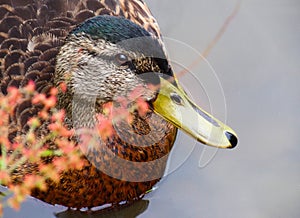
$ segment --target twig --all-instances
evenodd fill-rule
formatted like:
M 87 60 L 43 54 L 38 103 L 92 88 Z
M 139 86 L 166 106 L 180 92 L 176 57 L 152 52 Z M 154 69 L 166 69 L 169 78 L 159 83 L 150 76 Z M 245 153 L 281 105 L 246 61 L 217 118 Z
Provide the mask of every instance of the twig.
M 219 40 L 224 34 L 232 20 L 234 19 L 237 14 L 239 10 L 240 6 L 242 0 L 238 0 L 234 9 L 230 15 L 227 18 L 219 30 L 216 35 L 213 39 L 208 45 L 202 53 L 202 55 L 193 62 L 192 62 L 188 68 L 184 69 L 178 73 L 177 72 L 177 77 L 183 76 L 183 75 L 189 71 L 187 70 L 193 68 L 196 66 L 204 59 L 202 58 L 206 58 L 212 49 L 217 43 Z

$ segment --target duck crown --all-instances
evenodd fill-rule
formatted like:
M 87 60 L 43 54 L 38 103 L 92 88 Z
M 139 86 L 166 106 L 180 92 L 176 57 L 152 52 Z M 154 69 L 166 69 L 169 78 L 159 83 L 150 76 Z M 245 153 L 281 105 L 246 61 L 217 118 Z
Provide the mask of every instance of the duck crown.
M 117 17 L 105 15 L 94 17 L 77 26 L 71 33 L 76 35 L 82 33 L 88 34 L 95 39 L 102 39 L 109 42 L 113 43 L 117 43 L 124 40 L 141 37 L 150 37 L 151 35 L 147 30 L 129 20 L 122 17 Z

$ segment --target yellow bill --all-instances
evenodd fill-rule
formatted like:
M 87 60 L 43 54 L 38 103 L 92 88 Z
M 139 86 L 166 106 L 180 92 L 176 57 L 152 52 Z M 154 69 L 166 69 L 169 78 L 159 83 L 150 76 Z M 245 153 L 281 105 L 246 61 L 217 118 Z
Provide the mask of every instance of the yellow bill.
M 220 148 L 233 148 L 236 146 L 238 141 L 236 133 L 229 127 L 220 121 L 215 118 L 192 102 L 180 86 L 177 87 L 167 80 L 160 77 L 160 90 L 156 99 L 153 103 L 153 108 L 155 112 L 170 122 L 178 128 L 182 130 L 193 137 L 200 142 L 208 145 Z

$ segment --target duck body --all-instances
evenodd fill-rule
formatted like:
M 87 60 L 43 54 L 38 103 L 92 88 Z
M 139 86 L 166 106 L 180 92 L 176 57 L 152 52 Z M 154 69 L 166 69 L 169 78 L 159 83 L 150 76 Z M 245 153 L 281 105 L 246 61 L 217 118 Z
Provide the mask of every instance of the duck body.
M 159 38 L 159 29 L 148 9 L 142 1 L 99 1 L 95 0 L 77 1 L 50 0 L 46 1 L 12 1 L 1 2 L 0 11 L 2 19 L 0 24 L 1 46 L 0 54 L 1 62 L 1 92 L 6 96 L 8 87 L 12 86 L 21 87 L 26 85 L 30 80 L 34 81 L 38 92 L 47 94 L 55 84 L 57 57 L 61 48 L 65 43 L 66 36 L 81 23 L 90 18 L 103 15 L 110 16 L 119 16 L 130 19 L 142 27 L 135 27 L 140 31 L 145 32 Z M 72 170 L 62 173 L 59 182 L 48 181 L 47 191 L 42 191 L 38 189 L 32 191 L 33 196 L 51 204 L 59 204 L 76 208 L 97 206 L 109 203 L 117 203 L 123 201 L 130 201 L 138 199 L 154 185 L 160 179 L 164 172 L 167 156 L 174 142 L 176 134 L 176 127 L 157 116 L 153 117 L 150 113 L 147 118 L 139 121 L 140 135 L 147 130 L 147 119 L 154 119 L 157 127 L 163 135 L 160 140 L 150 145 L 140 137 L 140 142 L 130 143 L 130 140 L 115 135 L 105 143 L 106 148 L 115 150 L 114 154 L 127 161 L 144 162 L 164 158 L 155 164 L 146 166 L 141 171 L 132 169 L 131 172 L 136 181 L 130 181 L 123 179 L 121 170 L 119 175 L 113 177 L 99 170 L 100 159 L 106 155 L 105 151 L 97 150 L 97 156 L 90 155 L 90 162 L 82 170 Z M 31 117 L 37 114 L 39 110 L 35 105 L 31 104 L 30 99 L 25 99 L 26 107 L 18 107 L 18 116 L 13 117 L 10 130 L 12 135 L 26 133 L 26 123 Z M 24 173 L 33 173 L 31 168 L 14 173 L 15 180 L 22 178 Z M 107 167 L 116 171 L 123 168 L 112 161 Z M 61 96 L 60 107 L 64 108 L 69 102 L 65 102 L 68 96 Z M 127 39 L 132 38 L 128 29 Z M 148 146 L 138 146 L 134 143 L 141 144 Z M 144 23 L 145 19 L 153 21 Z M 155 175 L 150 177 L 146 175 Z
M 106 140 L 97 139 L 95 143 L 82 153 L 82 158 L 88 163 L 81 169 L 72 169 L 61 173 L 58 182 L 47 180 L 47 190 L 33 189 L 31 195 L 51 204 L 59 204 L 74 208 L 93 207 L 111 203 L 129 202 L 140 198 L 158 182 L 164 173 L 169 153 L 174 143 L 177 132 L 177 127 L 182 128 L 189 134 L 204 143 L 219 147 L 234 147 L 238 141 L 230 128 L 216 120 L 193 104 L 177 83 L 167 59 L 157 23 L 142 0 L 76 0 L 72 1 L 56 0 L 30 0 L 22 1 L 18 0 L 0 1 L 0 59 L 1 79 L 0 90 L 2 95 L 7 95 L 9 86 L 23 87 L 33 80 L 37 91 L 48 95 L 52 87 L 58 87 L 62 83 L 66 84 L 68 92 L 59 92 L 56 108 L 66 110 L 66 125 L 73 129 L 92 129 L 95 125 L 95 114 L 101 114 L 106 103 L 115 102 L 116 98 L 127 97 L 138 88 L 141 88 L 141 95 L 151 108 L 144 116 L 132 111 L 133 120 L 130 126 L 127 121 L 114 124 L 114 133 Z M 40 108 L 29 99 L 24 98 L 16 107 L 16 113 L 10 118 L 9 137 L 13 142 L 15 135 L 25 135 L 28 130 L 27 121 L 39 113 Z M 12 180 L 21 181 L 26 174 L 38 173 L 35 167 L 21 166 L 12 174 Z M 187 114 L 191 129 L 184 125 L 182 115 Z M 210 129 L 215 130 L 219 137 L 215 140 L 211 140 Z M 202 133 L 198 134 L 198 119 L 205 128 L 200 128 Z M 158 86 L 159 90 L 152 90 L 150 86 Z M 77 143 L 79 139 L 75 137 L 71 139 Z

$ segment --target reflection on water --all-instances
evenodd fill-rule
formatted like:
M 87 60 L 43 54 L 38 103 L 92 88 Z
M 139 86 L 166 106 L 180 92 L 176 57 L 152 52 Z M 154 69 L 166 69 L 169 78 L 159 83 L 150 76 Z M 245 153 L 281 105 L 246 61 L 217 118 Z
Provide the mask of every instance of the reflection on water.
M 94 211 L 83 211 L 85 212 L 74 210 L 69 210 L 65 207 L 57 205 L 53 206 L 31 197 L 29 197 L 21 206 L 20 210 L 16 211 L 8 207 L 4 207 L 4 214 L 3 218 L 134 218 L 140 215 L 147 210 L 149 204 L 149 200 L 140 200 L 130 204 L 120 206 L 116 208 L 106 208 L 102 210 Z
M 141 214 L 148 208 L 149 202 L 148 200 L 140 200 L 136 202 L 128 206 L 129 205 L 127 205 L 121 208 L 107 209 L 99 211 L 89 212 L 83 212 L 71 210 L 66 210 L 66 211 L 55 214 L 57 218 L 134 218 Z

